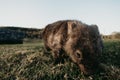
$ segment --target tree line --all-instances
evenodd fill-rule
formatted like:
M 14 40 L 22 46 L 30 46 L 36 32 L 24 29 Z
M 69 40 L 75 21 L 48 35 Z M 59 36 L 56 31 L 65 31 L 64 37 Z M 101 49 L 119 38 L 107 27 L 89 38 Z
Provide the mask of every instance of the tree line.
M 0 27 L 0 44 L 6 44 L 4 43 L 9 44 L 23 43 L 24 39 L 42 39 L 42 33 L 43 29 L 39 29 L 29 28 L 13 27 Z

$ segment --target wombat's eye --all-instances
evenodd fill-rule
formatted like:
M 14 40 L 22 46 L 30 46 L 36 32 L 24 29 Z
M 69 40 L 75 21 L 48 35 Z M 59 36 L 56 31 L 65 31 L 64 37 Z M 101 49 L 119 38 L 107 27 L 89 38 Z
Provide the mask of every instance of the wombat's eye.
M 76 55 L 79 59 L 81 56 L 81 54 L 77 52 Z

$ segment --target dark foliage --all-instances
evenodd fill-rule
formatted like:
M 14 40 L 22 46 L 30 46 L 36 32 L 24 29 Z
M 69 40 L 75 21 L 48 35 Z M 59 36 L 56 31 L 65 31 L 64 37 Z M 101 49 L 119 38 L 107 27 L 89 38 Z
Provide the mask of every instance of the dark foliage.
M 27 38 L 28 39 L 41 39 L 42 38 L 41 33 L 42 33 L 42 29 L 37 29 L 27 28 L 13 27 L 0 27 L 0 44 L 19 44 L 23 43 L 23 40 Z

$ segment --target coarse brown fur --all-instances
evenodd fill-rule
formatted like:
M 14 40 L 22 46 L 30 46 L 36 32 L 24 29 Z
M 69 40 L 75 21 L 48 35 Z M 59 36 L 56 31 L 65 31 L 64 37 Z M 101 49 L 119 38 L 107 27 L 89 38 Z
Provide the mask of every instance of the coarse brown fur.
M 98 27 L 95 25 L 88 25 L 76 20 L 61 20 L 63 21 L 58 21 L 47 25 L 43 32 L 43 38 L 45 47 L 47 50 L 51 50 L 54 56 L 56 63 L 61 61 L 64 57 L 62 56 L 65 54 L 67 54 L 73 62 L 77 64 L 82 72 L 85 74 L 89 74 L 93 73 L 98 66 L 99 62 L 98 60 L 97 60 L 102 51 L 102 48 L 103 46 L 99 31 L 98 32 Z

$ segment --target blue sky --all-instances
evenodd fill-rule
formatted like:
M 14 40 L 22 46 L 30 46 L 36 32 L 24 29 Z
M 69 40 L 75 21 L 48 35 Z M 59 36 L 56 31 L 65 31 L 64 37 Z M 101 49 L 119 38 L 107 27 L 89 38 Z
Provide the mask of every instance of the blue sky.
M 58 20 L 72 19 L 76 19 L 82 21 L 82 22 L 90 25 L 91 24 L 97 24 L 102 34 L 109 34 L 115 31 L 119 31 L 120 33 L 120 0 L 0 0 L 0 26 L 17 26 L 22 27 L 39 28 L 43 28 L 48 24 L 54 22 Z

